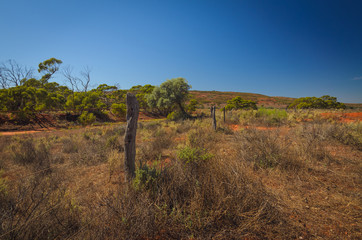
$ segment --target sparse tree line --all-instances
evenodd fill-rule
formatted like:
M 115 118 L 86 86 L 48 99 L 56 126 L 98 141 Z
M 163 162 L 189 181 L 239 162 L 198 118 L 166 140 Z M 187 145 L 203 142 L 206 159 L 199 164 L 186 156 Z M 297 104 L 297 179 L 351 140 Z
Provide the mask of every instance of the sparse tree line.
M 181 78 L 177 78 L 166 81 L 159 86 L 153 86 L 149 84 L 143 86 L 139 85 L 135 86 L 128 90 L 119 89 L 115 86 L 110 86 L 106 84 L 102 84 L 93 89 L 90 89 L 91 76 L 91 70 L 87 68 L 80 72 L 79 76 L 73 75 L 73 69 L 69 66 L 61 68 L 62 61 L 55 58 L 51 58 L 43 62 L 39 63 L 37 71 L 41 75 L 39 79 L 34 76 L 34 70 L 20 65 L 13 60 L 0 64 L 0 111 L 7 112 L 11 112 L 20 119 L 27 119 L 37 112 L 48 111 L 56 111 L 60 110 L 80 114 L 84 121 L 88 122 L 95 118 L 92 114 L 101 114 L 106 111 L 110 112 L 119 117 L 124 117 L 126 112 L 125 97 L 127 92 L 131 92 L 136 95 L 142 111 L 148 112 L 164 116 L 169 116 L 170 119 L 188 118 L 199 104 L 195 99 L 189 99 L 189 91 L 191 87 L 185 79 Z M 309 108 L 345 108 L 345 104 L 337 102 L 337 98 L 326 95 L 320 98 L 312 97 L 308 97 L 296 99 L 288 108 L 296 108 L 300 109 Z M 255 101 L 245 100 L 240 97 L 235 97 L 227 102 L 225 110 L 250 109 L 257 109 L 257 104 Z M 66 85 L 61 85 L 57 82 L 51 81 L 55 74 L 61 74 Z
M 327 95 L 325 95 L 319 98 L 315 97 L 304 97 L 296 99 L 289 105 L 286 107 L 289 109 L 345 109 L 346 107 L 345 103 L 338 102 L 336 97 L 334 97 Z M 235 110 L 242 109 L 257 110 L 257 102 L 249 100 L 245 100 L 240 97 L 236 97 L 231 100 L 227 101 L 227 105 L 225 107 L 226 110 Z
M 188 92 L 191 87 L 184 78 L 179 78 L 168 80 L 157 87 L 148 84 L 143 86 L 141 85 L 134 86 L 128 90 L 119 89 L 115 86 L 110 86 L 106 84 L 102 84 L 93 89 L 89 89 L 91 80 L 90 69 L 86 68 L 81 72 L 79 77 L 73 74 L 73 69 L 69 66 L 61 69 L 62 60 L 51 58 L 39 64 L 38 71 L 42 76 L 38 79 L 34 77 L 34 70 L 21 66 L 13 60 L 2 63 L 0 69 L 0 111 L 13 113 L 18 117 L 24 119 L 31 117 L 32 114 L 43 111 L 56 111 L 58 110 L 83 114 L 82 118 L 91 121 L 93 117 L 87 113 L 101 113 L 106 111 L 110 112 L 119 117 L 124 117 L 126 112 L 125 97 L 127 92 L 131 92 L 136 95 L 141 110 L 148 112 L 166 116 L 176 110 L 181 112 L 185 116 L 190 112 L 194 111 L 197 104 L 196 100 L 191 100 L 189 105 L 184 104 L 188 97 Z M 65 85 L 50 81 L 55 74 L 61 74 L 64 78 Z

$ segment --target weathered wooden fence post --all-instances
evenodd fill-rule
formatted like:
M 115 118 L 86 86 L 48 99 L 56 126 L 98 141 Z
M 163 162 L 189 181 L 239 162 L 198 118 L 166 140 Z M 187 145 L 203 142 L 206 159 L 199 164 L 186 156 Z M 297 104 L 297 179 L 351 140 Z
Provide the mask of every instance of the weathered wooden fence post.
M 210 109 L 211 112 L 210 117 L 213 118 L 213 106 L 211 106 Z
M 215 131 L 216 129 L 216 116 L 215 115 L 216 111 L 216 107 L 214 106 L 213 105 L 212 117 L 213 127 Z
M 223 111 L 223 119 L 225 124 L 226 119 L 225 114 L 226 116 L 226 110 L 224 106 Z
M 127 93 L 127 99 L 126 97 L 127 107 L 127 116 L 126 114 L 127 123 L 125 135 L 124 137 L 125 153 L 124 165 L 125 169 L 125 177 L 126 181 L 129 181 L 135 177 L 135 166 L 136 144 L 136 134 L 137 126 L 139 111 L 139 106 L 136 96 L 130 93 Z

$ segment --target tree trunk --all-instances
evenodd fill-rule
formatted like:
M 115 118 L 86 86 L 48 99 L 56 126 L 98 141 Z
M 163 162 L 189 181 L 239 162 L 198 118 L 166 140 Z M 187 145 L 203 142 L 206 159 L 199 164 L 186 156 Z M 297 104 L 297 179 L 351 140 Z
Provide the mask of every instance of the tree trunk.
M 190 118 L 190 116 L 185 110 L 182 105 L 182 103 L 177 103 L 177 104 L 179 107 L 183 115 L 183 117 Z
M 136 96 L 130 93 L 127 93 L 127 123 L 125 135 L 124 139 L 125 149 L 125 157 L 124 161 L 125 173 L 125 177 L 126 181 L 131 181 L 135 176 L 135 170 L 136 140 L 136 134 L 137 126 L 139 111 L 139 106 Z

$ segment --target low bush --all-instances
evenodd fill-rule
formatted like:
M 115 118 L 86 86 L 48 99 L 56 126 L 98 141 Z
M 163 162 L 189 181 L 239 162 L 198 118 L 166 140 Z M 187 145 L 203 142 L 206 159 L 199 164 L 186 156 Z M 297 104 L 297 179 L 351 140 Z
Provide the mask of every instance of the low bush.
M 275 109 L 271 109 L 259 108 L 256 113 L 255 117 L 263 124 L 269 126 L 279 126 L 286 123 L 288 118 L 288 115 L 286 111 L 285 110 Z
M 330 136 L 332 130 L 331 125 L 323 123 L 307 123 L 302 125 L 295 128 L 290 134 L 294 139 L 294 147 L 299 157 L 303 161 L 310 163 L 317 162 L 323 162 L 330 163 L 335 160 L 326 148 L 328 142 L 333 139 Z
M 206 153 L 204 149 L 197 148 L 193 148 L 188 146 L 185 146 L 178 149 L 177 155 L 178 159 L 182 161 L 185 164 L 197 164 L 201 161 L 205 161 L 211 158 L 213 155 Z
M 330 131 L 330 134 L 333 138 L 346 145 L 349 145 L 361 151 L 362 151 L 362 124 L 360 123 L 355 123 L 353 124 L 335 124 L 333 125 L 333 129 L 334 130 Z
M 17 144 L 13 144 L 10 149 L 10 153 L 14 162 L 23 165 L 30 165 L 34 170 L 45 169 L 49 169 L 43 173 L 47 173 L 50 172 L 50 157 L 49 150 L 43 142 L 40 142 L 36 145 L 33 138 L 27 138 L 23 140 L 20 140 Z
M 277 167 L 283 170 L 287 170 L 296 171 L 300 170 L 303 166 L 302 162 L 298 160 L 298 156 L 295 156 L 295 152 L 291 145 L 290 141 L 286 138 L 281 137 L 278 131 L 264 130 L 259 130 L 250 128 L 252 129 L 247 129 L 235 135 L 236 139 L 239 143 L 239 155 L 242 160 L 253 163 L 255 167 L 264 168 L 275 168 Z
M 157 186 L 157 181 L 159 180 L 161 172 L 155 166 L 151 167 L 150 167 L 146 165 L 143 165 L 136 169 L 135 179 L 133 181 L 133 187 L 137 190 L 150 190 L 155 193 Z
M 168 148 L 173 142 L 173 135 L 167 132 L 166 130 L 162 129 L 158 129 L 150 132 L 150 136 L 152 137 L 139 147 L 138 154 L 138 158 L 140 162 L 144 162 L 151 161 L 159 159 L 162 154 L 163 150 Z
M 117 135 L 114 135 L 107 138 L 106 143 L 106 147 L 110 148 L 111 149 L 115 149 L 121 152 L 124 151 L 124 145 L 121 141 L 121 136 Z
M 197 125 L 187 133 L 187 137 L 186 142 L 188 146 L 194 148 L 209 149 L 209 147 L 211 147 L 213 141 L 215 141 L 216 137 L 216 133 L 212 129 L 210 123 L 210 127 L 197 126 Z
M 185 115 L 182 112 L 178 111 L 174 111 L 170 113 L 167 116 L 167 120 L 174 121 L 182 120 L 185 119 Z
M 192 120 L 185 120 L 183 121 L 178 124 L 176 124 L 176 134 L 181 134 L 186 132 L 190 130 L 193 126 L 194 121 Z
M 61 139 L 62 147 L 62 152 L 65 153 L 74 153 L 78 152 L 78 145 L 73 138 L 67 137 L 68 138 L 63 138 Z M 84 137 L 86 138 L 89 136 L 85 134 L 84 133 Z
M 118 103 L 113 103 L 115 104 L 112 104 L 111 108 L 111 112 L 118 117 L 125 117 L 126 115 L 126 110 L 127 112 L 126 105 L 122 103 L 116 104 Z
M 92 113 L 90 113 L 86 111 L 84 111 L 78 118 L 79 123 L 83 125 L 84 126 L 89 125 L 95 122 L 96 120 L 96 118 L 94 114 Z

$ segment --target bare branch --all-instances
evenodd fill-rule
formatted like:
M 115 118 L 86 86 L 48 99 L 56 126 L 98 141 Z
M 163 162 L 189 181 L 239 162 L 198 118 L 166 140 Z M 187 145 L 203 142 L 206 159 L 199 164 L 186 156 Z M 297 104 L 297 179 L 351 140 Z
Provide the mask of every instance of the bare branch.
M 5 89 L 9 87 L 9 83 L 4 75 L 3 71 L 4 71 L 2 66 L 0 66 L 0 82 L 1 88 Z
M 86 67 L 85 67 L 83 71 L 81 73 L 82 78 L 79 79 L 81 84 L 83 87 L 83 91 L 86 92 L 87 92 L 91 79 L 90 74 L 91 70 L 88 66 Z
M 74 92 L 76 90 L 78 92 L 79 92 L 78 81 L 79 83 L 79 78 L 75 77 L 72 72 L 73 72 L 73 68 L 69 66 L 65 66 L 62 71 L 62 75 L 66 78 L 66 83 L 69 83 L 70 86 L 72 91 Z
M 17 86 L 21 85 L 21 81 L 24 79 L 28 79 L 33 77 L 33 71 L 35 71 L 31 68 L 24 67 L 20 65 L 14 60 L 9 60 L 5 63 L 2 63 L 0 67 L 0 83 L 3 88 L 6 88 L 12 86 Z

